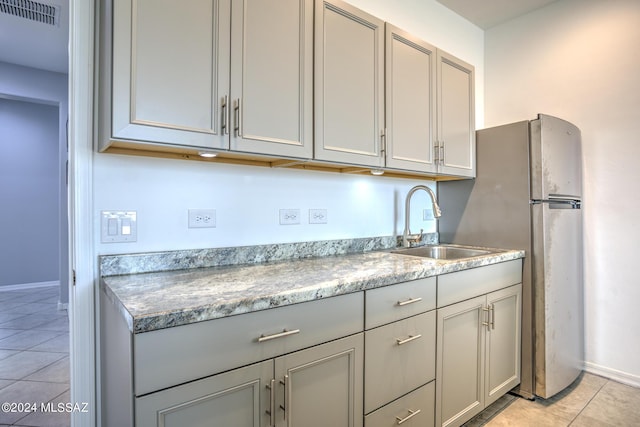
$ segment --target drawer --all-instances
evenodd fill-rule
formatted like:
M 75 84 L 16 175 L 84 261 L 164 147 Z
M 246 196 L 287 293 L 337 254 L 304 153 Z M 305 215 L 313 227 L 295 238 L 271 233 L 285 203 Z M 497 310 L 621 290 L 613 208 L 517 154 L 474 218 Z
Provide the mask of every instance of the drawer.
M 442 275 L 438 277 L 438 289 L 437 306 L 441 307 L 495 291 L 522 282 L 522 260 L 518 259 L 505 262 Z
M 398 425 L 402 422 L 402 426 L 413 427 L 433 427 L 435 422 L 434 418 L 435 400 L 435 380 L 428 384 L 377 410 L 366 416 L 364 426 L 367 427 L 393 427 Z
M 435 310 L 415 316 L 377 328 L 365 332 L 365 413 L 368 413 L 405 394 L 435 379 L 436 315 Z
M 369 329 L 389 323 L 434 309 L 436 306 L 436 277 L 426 278 L 365 291 L 366 310 L 365 329 Z
M 134 335 L 134 388 L 136 397 L 141 395 L 291 352 L 363 331 L 364 302 L 363 293 L 359 292 L 335 297 L 181 326 Z

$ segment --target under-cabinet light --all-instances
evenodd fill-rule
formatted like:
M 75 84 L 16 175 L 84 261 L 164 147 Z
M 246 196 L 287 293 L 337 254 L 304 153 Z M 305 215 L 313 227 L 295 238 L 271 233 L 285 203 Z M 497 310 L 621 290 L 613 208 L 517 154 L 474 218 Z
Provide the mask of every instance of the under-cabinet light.
M 206 158 L 212 158 L 217 157 L 218 154 L 214 152 L 205 151 L 201 151 L 197 154 L 200 156 Z

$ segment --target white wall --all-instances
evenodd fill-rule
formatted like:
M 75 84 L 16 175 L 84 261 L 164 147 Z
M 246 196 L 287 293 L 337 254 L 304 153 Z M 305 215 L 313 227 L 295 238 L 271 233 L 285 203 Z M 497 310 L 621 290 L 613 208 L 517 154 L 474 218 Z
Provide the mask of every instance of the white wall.
M 640 80 L 637 73 L 640 68 L 640 3 L 636 0 L 564 0 L 487 31 L 485 40 L 486 58 L 485 66 L 486 124 L 490 126 L 531 118 L 540 112 L 558 116 L 574 123 L 581 129 L 583 140 L 584 188 L 586 351 L 587 369 L 640 386 L 640 334 L 636 331 L 640 321 L 640 311 L 635 306 L 640 299 L 636 266 L 640 227 L 637 220 L 640 203 L 637 189 L 640 173 L 637 163 L 640 158 Z
M 98 227 L 100 211 L 117 209 L 136 210 L 138 214 L 138 240 L 134 243 L 100 244 L 99 228 L 95 232 L 97 254 L 106 254 L 196 248 L 216 247 L 360 237 L 387 236 L 403 232 L 404 196 L 412 186 L 426 181 L 330 173 L 216 164 L 200 162 L 134 157 L 97 153 L 94 158 L 94 215 Z M 391 3 L 383 0 L 358 0 L 350 3 L 404 28 L 476 66 L 476 101 L 482 107 L 483 45 L 483 32 L 479 29 L 433 0 L 416 0 Z M 187 229 L 187 211 L 191 208 L 212 208 L 217 210 L 217 227 L 213 229 Z M 424 227 L 425 232 L 435 231 L 435 221 L 422 221 L 422 207 L 430 207 L 426 194 L 417 193 L 414 202 L 413 233 Z M 279 208 L 300 208 L 302 215 L 302 225 L 278 226 L 278 212 Z M 329 221 L 327 225 L 310 225 L 307 220 L 309 208 L 327 208 Z M 477 122 L 482 123 L 482 108 L 477 108 Z

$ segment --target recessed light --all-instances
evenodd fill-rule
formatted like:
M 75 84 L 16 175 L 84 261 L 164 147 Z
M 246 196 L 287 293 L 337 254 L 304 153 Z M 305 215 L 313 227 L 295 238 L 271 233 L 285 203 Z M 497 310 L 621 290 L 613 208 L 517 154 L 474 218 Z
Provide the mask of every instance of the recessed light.
M 380 169 L 371 169 L 370 172 L 373 175 L 379 176 L 384 174 L 384 170 Z

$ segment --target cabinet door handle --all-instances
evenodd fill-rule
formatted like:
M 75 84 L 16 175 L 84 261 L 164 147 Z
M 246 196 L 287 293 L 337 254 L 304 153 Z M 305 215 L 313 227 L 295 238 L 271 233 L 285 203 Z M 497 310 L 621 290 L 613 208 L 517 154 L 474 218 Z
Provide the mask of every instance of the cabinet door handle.
M 418 339 L 422 337 L 421 333 L 416 335 L 409 335 L 409 337 L 403 340 L 399 339 L 396 339 L 397 345 L 402 345 Z
M 495 309 L 494 304 L 492 304 L 489 306 L 490 314 L 490 323 L 491 329 L 495 329 Z
M 270 418 L 269 426 L 275 426 L 275 420 L 274 422 L 275 412 L 275 379 L 271 379 L 269 384 L 265 386 L 270 392 L 270 399 L 269 410 L 264 411 L 270 416 Z
M 259 342 L 263 342 L 275 339 L 281 338 L 300 333 L 300 329 L 291 330 L 287 330 L 285 328 L 282 332 L 270 335 L 262 335 L 256 340 Z
M 404 306 L 422 301 L 422 298 L 420 297 L 418 298 L 411 298 L 405 301 L 397 301 L 397 306 Z
M 287 400 L 288 395 L 287 393 L 287 389 L 288 375 L 286 375 L 278 382 L 284 387 L 283 405 L 279 405 L 280 409 L 283 411 L 283 419 L 286 420 L 287 418 L 287 408 L 289 407 L 289 403 Z
M 440 144 L 441 144 L 440 147 L 441 152 L 440 157 L 441 165 L 444 166 L 445 164 L 445 157 L 446 153 L 445 148 L 445 141 L 441 141 Z
M 222 101 L 222 107 L 221 105 L 222 113 L 222 123 L 221 125 L 222 131 L 224 135 L 228 135 L 229 131 L 229 124 L 228 103 L 228 95 L 225 95 Z
M 490 318 L 491 318 L 490 307 L 488 306 L 486 307 L 482 307 L 482 311 L 487 312 L 486 322 L 485 320 L 484 322 L 483 320 L 482 325 L 487 327 L 487 330 L 491 329 L 490 328 L 490 323 L 491 325 Z
M 437 166 L 439 163 L 439 142 L 437 141 L 435 141 L 434 146 L 434 164 Z
M 235 132 L 234 136 L 236 137 L 241 136 L 241 110 L 240 112 L 241 107 L 241 103 L 240 98 L 239 98 L 235 100 L 234 107 L 234 132 Z
M 409 412 L 409 415 L 403 418 L 399 417 L 396 416 L 396 419 L 397 425 L 400 425 L 409 420 L 413 417 L 419 414 L 421 411 L 420 409 L 413 411 L 409 409 L 406 410 Z

